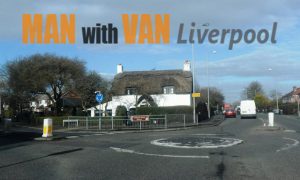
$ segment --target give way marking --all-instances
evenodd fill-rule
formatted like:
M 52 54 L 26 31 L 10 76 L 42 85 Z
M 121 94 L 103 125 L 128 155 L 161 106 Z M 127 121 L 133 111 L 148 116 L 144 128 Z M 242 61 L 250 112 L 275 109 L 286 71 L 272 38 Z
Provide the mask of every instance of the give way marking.
M 275 151 L 278 152 L 288 150 L 295 147 L 299 145 L 299 141 L 295 139 L 289 138 L 282 138 L 288 140 L 293 141 L 293 143 L 291 144 L 287 144 L 283 147 Z

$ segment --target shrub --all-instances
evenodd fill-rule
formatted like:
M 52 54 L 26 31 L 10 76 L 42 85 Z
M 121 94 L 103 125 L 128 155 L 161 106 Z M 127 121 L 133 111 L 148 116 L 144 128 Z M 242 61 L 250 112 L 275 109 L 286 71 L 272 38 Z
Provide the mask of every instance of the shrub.
M 282 104 L 279 104 L 279 109 L 282 109 L 283 110 L 283 114 L 289 115 L 296 114 L 297 114 L 297 103 L 286 103 Z
M 136 114 L 139 115 L 151 115 L 168 114 L 189 114 L 193 113 L 193 108 L 190 106 L 173 106 L 171 107 L 138 107 L 136 110 Z
M 54 126 L 62 126 L 63 122 L 64 119 L 68 119 L 68 117 L 66 116 L 47 116 L 43 117 L 36 117 L 36 125 L 43 125 L 43 122 L 45 118 L 51 118 L 53 122 L 52 122 Z
M 127 108 L 124 106 L 117 106 L 116 111 L 116 116 L 127 116 Z

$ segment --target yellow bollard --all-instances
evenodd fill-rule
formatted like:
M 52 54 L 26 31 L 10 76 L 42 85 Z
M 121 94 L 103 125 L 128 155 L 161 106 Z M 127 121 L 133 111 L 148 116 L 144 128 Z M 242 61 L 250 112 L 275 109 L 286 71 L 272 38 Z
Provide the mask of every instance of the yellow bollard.
M 53 136 L 52 133 L 52 119 L 48 118 L 44 119 L 43 129 L 43 133 L 42 137 L 47 138 L 47 137 L 51 137 Z

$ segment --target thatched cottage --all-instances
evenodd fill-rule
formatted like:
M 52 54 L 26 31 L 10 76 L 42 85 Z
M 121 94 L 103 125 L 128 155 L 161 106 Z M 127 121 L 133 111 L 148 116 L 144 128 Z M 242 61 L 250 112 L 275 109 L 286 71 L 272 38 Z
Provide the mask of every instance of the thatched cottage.
M 142 71 L 123 71 L 123 67 L 120 63 L 117 67 L 117 73 L 114 78 L 112 85 L 112 101 L 107 104 L 109 104 L 107 108 L 112 110 L 112 115 L 116 115 L 115 114 L 116 107 L 120 105 L 124 105 L 129 110 L 136 107 L 143 106 L 187 106 L 191 106 L 192 80 L 191 65 L 189 61 L 185 61 L 183 69 L 179 70 L 164 70 Z

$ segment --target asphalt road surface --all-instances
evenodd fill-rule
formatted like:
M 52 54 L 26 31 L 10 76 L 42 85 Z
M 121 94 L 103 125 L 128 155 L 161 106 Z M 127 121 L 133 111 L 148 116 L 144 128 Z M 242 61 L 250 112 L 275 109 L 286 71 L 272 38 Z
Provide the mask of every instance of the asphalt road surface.
M 66 135 L 66 138 L 53 141 L 35 141 L 31 139 L 35 136 L 40 136 L 40 134 L 21 134 L 0 134 L 0 179 L 139 179 L 244 179 L 300 179 L 300 150 L 299 145 L 300 119 L 289 116 L 275 116 L 275 128 L 264 127 L 267 117 L 266 115 L 259 115 L 257 119 L 249 119 L 229 118 L 216 127 L 194 128 L 183 130 L 159 132 L 129 133 L 94 133 Z

